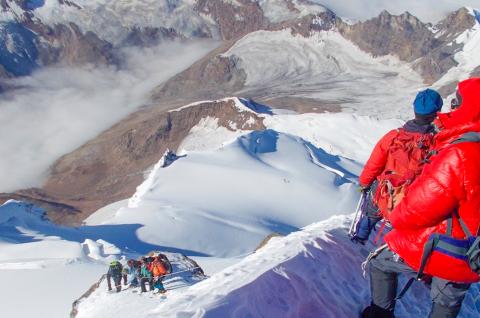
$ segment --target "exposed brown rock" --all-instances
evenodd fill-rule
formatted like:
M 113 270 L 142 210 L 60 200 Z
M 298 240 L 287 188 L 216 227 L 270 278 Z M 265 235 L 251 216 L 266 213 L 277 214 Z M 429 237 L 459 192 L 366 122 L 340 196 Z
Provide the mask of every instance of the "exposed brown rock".
M 142 28 L 134 27 L 133 29 L 123 42 L 122 45 L 129 46 L 151 47 L 158 45 L 161 41 L 168 40 L 172 40 L 176 39 L 181 38 L 181 34 L 180 36 L 175 29 L 171 28 L 152 28 L 148 27 L 146 28 Z M 208 38 L 208 35 L 203 36 Z
M 98 65 L 103 64 L 116 64 L 117 60 L 113 52 L 113 48 L 111 44 L 101 39 L 95 34 L 91 32 L 82 33 L 78 26 L 73 23 L 67 25 L 61 24 L 57 24 L 51 27 L 34 20 L 25 21 L 25 25 L 44 39 L 38 46 L 40 64 L 47 65 L 58 63 L 69 65 L 79 65 L 87 63 Z
M 221 40 L 230 40 L 254 31 L 267 28 L 269 24 L 268 20 L 266 19 L 260 6 L 257 1 L 243 0 L 237 0 L 236 2 L 242 5 L 238 6 L 233 2 L 230 2 L 214 0 L 198 0 L 195 6 L 195 10 L 201 13 L 209 15 L 214 19 L 218 26 L 220 34 Z
M 229 41 L 222 45 L 194 64 L 186 70 L 173 77 L 153 92 L 152 98 L 157 101 L 162 101 L 181 100 L 187 103 L 192 101 L 205 99 L 210 100 L 220 98 L 224 96 L 229 96 L 243 88 L 246 78 L 245 72 L 237 66 L 237 59 L 234 57 L 224 57 L 221 54 L 227 51 L 236 41 Z
M 283 237 L 284 235 L 277 233 L 274 233 L 270 234 L 263 240 L 262 241 L 257 247 L 258 248 L 255 248 L 254 252 L 256 252 L 262 248 L 267 245 L 270 240 L 276 237 Z
M 440 94 L 444 99 L 446 98 L 455 92 L 458 84 L 458 81 L 454 81 L 439 88 L 438 91 Z
M 74 318 L 77 317 L 78 313 L 79 306 L 81 302 L 88 298 L 94 292 L 98 289 L 103 281 L 107 278 L 107 274 L 103 274 L 100 279 L 96 282 L 82 295 L 78 299 L 73 302 L 72 307 L 70 314 L 70 318 Z
M 163 84 L 152 93 L 153 100 L 164 102 L 169 102 L 173 100 L 180 100 L 187 102 L 204 99 L 209 100 L 234 95 L 243 88 L 246 80 L 246 73 L 238 65 L 238 58 L 234 56 L 223 56 L 241 37 L 226 42 L 190 67 L 177 75 Z M 272 31 L 290 28 L 293 34 L 300 34 L 306 37 L 315 31 L 329 30 L 334 27 L 338 18 L 330 10 L 316 15 L 309 15 L 297 20 L 289 21 L 274 25 L 272 24 L 268 25 L 267 29 Z
M 23 191 L 19 194 L 37 199 L 41 195 L 62 205 L 72 207 L 80 212 L 63 217 L 60 211 L 47 209 L 49 217 L 54 221 L 66 224 L 78 224 L 96 210 L 106 205 L 132 196 L 136 188 L 144 179 L 144 173 L 158 161 L 168 148 L 175 150 L 188 134 L 191 128 L 197 124 L 202 118 L 211 117 L 219 119 L 218 124 L 232 130 L 230 122 L 235 123 L 238 129 L 253 130 L 265 129 L 262 118 L 251 112 L 241 112 L 237 109 L 233 100 L 224 101 L 208 102 L 174 111 L 168 112 L 161 107 L 146 109 L 136 112 L 75 151 L 60 158 L 52 167 L 50 177 L 42 189 L 34 189 Z M 249 118 L 254 118 L 254 123 L 250 125 Z
M 426 24 L 423 23 L 408 12 L 398 16 L 392 15 L 384 10 L 378 17 L 353 25 L 349 25 L 345 23 L 339 23 L 338 28 L 342 35 L 357 44 L 363 50 L 371 53 L 375 56 L 382 56 L 390 54 L 394 54 L 404 61 L 410 62 L 427 54 L 431 49 L 440 45 L 440 41 L 436 40 Z
M 77 208 L 65 204 L 59 203 L 56 199 L 50 198 L 42 193 L 41 191 L 29 190 L 25 190 L 18 193 L 0 193 L 0 204 L 2 204 L 9 200 L 13 199 L 13 200 L 30 202 L 42 208 L 46 211 L 48 211 L 49 218 L 53 221 L 57 223 L 76 225 L 79 225 L 78 219 L 78 215 L 80 212 Z
M 438 80 L 444 75 L 452 68 L 457 66 L 459 64 L 454 60 L 454 55 L 456 51 L 456 47 L 440 47 L 433 50 L 424 57 L 420 59 L 416 62 L 412 64 L 412 68 L 418 72 L 422 77 L 426 84 L 432 84 Z
M 451 42 L 456 38 L 462 33 L 469 29 L 473 28 L 476 24 L 476 20 L 474 16 L 470 14 L 469 10 L 465 8 L 460 9 L 451 13 L 444 19 L 438 23 L 435 27 L 439 35 L 439 39 L 447 43 Z
M 331 11 L 324 11 L 326 12 L 321 12 L 315 15 L 308 15 L 301 18 L 290 21 L 284 22 L 280 24 L 271 26 L 270 30 L 280 30 L 288 28 L 292 30 L 293 35 L 299 34 L 305 37 L 309 36 L 314 32 L 318 32 L 332 30 L 337 24 L 341 20 Z
M 377 56 L 382 56 L 390 54 L 398 56 L 401 60 L 412 63 L 412 67 L 421 74 L 427 84 L 435 82 L 449 70 L 457 65 L 454 56 L 463 47 L 452 42 L 459 34 L 472 27 L 475 23 L 475 19 L 466 9 L 462 8 L 448 16 L 435 27 L 438 33 L 432 33 L 431 25 L 423 23 L 408 12 L 398 16 L 392 15 L 385 10 L 378 17 L 353 25 L 348 25 L 338 20 L 337 26 L 342 35 L 356 44 L 363 50 Z

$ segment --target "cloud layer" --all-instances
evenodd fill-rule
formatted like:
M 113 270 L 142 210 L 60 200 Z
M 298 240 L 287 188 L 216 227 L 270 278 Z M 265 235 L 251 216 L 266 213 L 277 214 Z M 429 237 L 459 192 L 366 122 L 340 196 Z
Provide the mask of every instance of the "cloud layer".
M 360 20 L 365 20 L 378 15 L 381 11 L 385 9 L 393 14 L 399 14 L 408 11 L 424 22 L 430 22 L 434 23 L 444 18 L 447 14 L 464 6 L 480 9 L 480 0 L 464 0 L 460 1 L 456 0 L 405 0 L 401 1 L 383 0 L 312 0 L 328 7 L 340 16 Z
M 16 80 L 14 84 L 23 87 L 14 92 L 0 97 L 0 192 L 8 192 L 23 188 L 41 185 L 52 163 L 61 156 L 75 149 L 147 102 L 149 94 L 154 87 L 186 68 L 214 47 L 213 42 L 184 44 L 176 43 L 165 44 L 155 48 L 125 51 L 126 67 L 122 71 L 111 68 L 88 67 L 78 68 L 47 68 L 27 77 Z

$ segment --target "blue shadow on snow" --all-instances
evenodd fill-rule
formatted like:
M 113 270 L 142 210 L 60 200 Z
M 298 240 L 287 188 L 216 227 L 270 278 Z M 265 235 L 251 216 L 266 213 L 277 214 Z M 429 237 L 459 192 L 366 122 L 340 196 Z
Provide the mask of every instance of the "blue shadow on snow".
M 239 98 L 240 102 L 245 106 L 255 112 L 259 114 L 266 114 L 273 115 L 273 112 L 270 107 L 256 102 L 252 99 Z

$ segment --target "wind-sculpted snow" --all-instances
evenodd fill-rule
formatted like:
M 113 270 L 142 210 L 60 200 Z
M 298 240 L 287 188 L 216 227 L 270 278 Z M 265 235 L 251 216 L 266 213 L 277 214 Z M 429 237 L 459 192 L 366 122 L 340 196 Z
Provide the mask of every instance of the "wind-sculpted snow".
M 274 238 L 264 247 L 238 264 L 228 268 L 203 282 L 191 287 L 183 293 L 169 297 L 146 317 L 199 317 L 208 318 L 227 317 L 231 318 L 250 317 L 300 318 L 311 317 L 357 317 L 363 307 L 369 304 L 369 281 L 362 276 L 361 265 L 373 245 L 362 246 L 353 244 L 347 236 L 350 217 L 337 216 L 325 221 L 311 225 L 284 238 Z M 430 301 L 427 288 L 420 283 L 415 283 L 404 298 L 399 301 L 396 313 L 398 317 L 426 317 L 430 308 Z M 478 294 L 479 289 L 477 285 L 472 287 L 463 307 L 461 317 L 477 317 L 480 313 L 480 298 Z
M 140 222 L 145 225 L 137 230 L 138 238 L 145 242 L 175 247 L 190 255 L 202 254 L 220 257 L 229 257 L 250 252 L 267 236 L 273 232 L 287 234 L 319 219 L 353 208 L 355 189 L 354 181 L 359 168 L 359 164 L 339 156 L 333 156 L 303 139 L 269 130 L 252 133 L 239 137 L 236 141 L 217 150 L 201 152 L 187 152 L 185 158 L 179 159 L 166 169 L 157 164 L 143 185 L 139 187 L 128 207 L 119 209 L 114 218 L 92 222 L 87 219 L 87 224 L 130 224 Z M 331 206 L 331 213 L 325 214 L 318 208 L 323 205 Z M 184 238 L 184 233 L 188 233 L 189 238 Z

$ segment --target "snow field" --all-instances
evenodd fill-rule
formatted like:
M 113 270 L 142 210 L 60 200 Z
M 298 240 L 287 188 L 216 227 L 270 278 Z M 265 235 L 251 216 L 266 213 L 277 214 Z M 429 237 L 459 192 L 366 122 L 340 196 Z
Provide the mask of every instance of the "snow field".
M 376 58 L 362 51 L 335 31 L 317 32 L 306 38 L 299 35 L 292 35 L 290 29 L 272 32 L 260 31 L 250 33 L 236 43 L 225 55 L 240 58 L 239 67 L 247 73 L 246 90 L 254 90 L 257 95 L 275 98 L 284 96 L 310 98 L 319 100 L 319 104 L 324 103 L 339 103 L 345 111 L 363 115 L 375 115 L 382 118 L 399 118 L 406 119 L 412 116 L 412 104 L 416 94 L 424 85 L 420 76 L 404 63 L 391 56 Z

